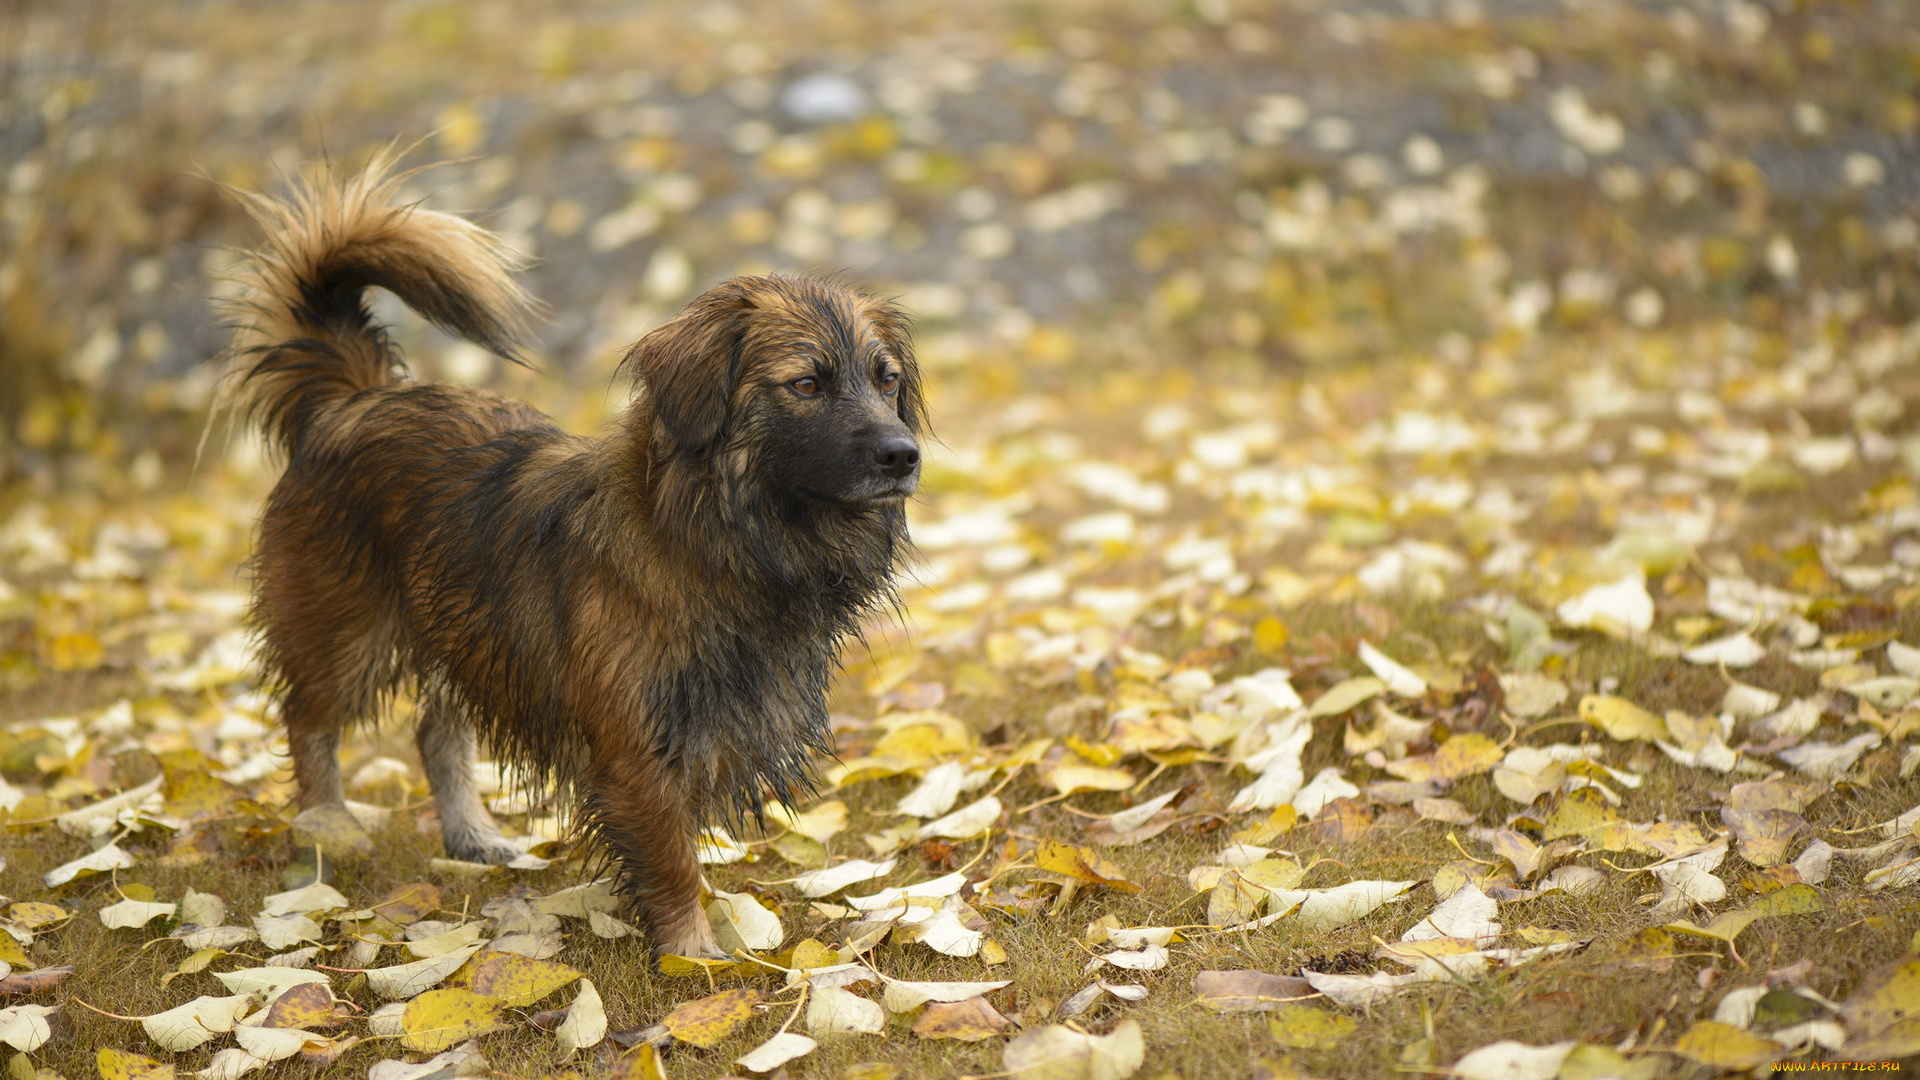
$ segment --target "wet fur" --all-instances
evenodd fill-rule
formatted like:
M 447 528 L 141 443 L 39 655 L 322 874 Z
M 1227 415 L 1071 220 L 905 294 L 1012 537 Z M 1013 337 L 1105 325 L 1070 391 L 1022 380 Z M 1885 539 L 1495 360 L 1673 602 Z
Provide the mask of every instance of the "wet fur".
M 603 439 L 570 435 L 528 406 L 483 389 L 409 382 L 362 294 L 381 285 L 445 329 L 511 358 L 527 303 L 495 238 L 459 218 L 391 204 L 399 181 L 379 164 L 345 183 L 304 185 L 285 201 L 243 196 L 269 237 L 243 274 L 231 390 L 287 460 L 264 514 L 256 560 L 256 615 L 290 743 L 303 807 L 340 802 L 338 739 L 410 680 L 418 687 L 422 720 L 418 738 L 452 855 L 497 861 L 514 855 L 470 787 L 474 737 L 561 795 L 609 856 L 657 951 L 712 952 L 693 847 L 700 826 L 756 812 L 766 796 L 795 800 L 812 788 L 812 761 L 832 750 L 824 703 L 838 648 L 868 612 L 891 601 L 891 577 L 909 548 L 902 503 L 915 478 L 871 477 L 874 440 L 918 436 L 925 412 L 905 320 L 896 308 L 831 282 L 774 276 L 725 281 L 633 346 L 624 362 L 641 391 Z M 834 390 L 830 400 L 801 399 L 791 381 L 814 371 Z M 890 394 L 873 382 L 882 366 L 899 377 Z

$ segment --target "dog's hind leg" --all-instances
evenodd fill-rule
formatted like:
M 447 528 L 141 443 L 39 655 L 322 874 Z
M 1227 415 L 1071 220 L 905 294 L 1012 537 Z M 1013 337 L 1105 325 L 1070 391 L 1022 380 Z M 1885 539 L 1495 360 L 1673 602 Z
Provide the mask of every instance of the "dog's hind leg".
M 506 863 L 523 853 L 501 834 L 475 787 L 473 772 L 476 755 L 476 736 L 445 688 L 429 684 L 422 687 L 421 716 L 415 739 L 438 808 L 445 848 L 450 858 L 474 862 Z
M 396 671 L 392 630 L 376 613 L 346 599 L 353 595 L 349 588 L 323 586 L 285 569 L 262 576 L 256 615 L 262 626 L 266 659 L 281 688 L 280 707 L 297 785 L 297 805 L 303 810 L 325 805 L 345 806 L 338 754 L 342 733 L 353 724 L 371 718 L 384 692 L 393 686 Z

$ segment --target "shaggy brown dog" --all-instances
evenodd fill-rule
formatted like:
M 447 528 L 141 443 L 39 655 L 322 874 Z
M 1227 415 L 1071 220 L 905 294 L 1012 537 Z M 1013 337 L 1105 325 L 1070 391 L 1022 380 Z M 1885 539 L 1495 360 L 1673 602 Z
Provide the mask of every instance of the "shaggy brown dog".
M 743 276 L 718 285 L 631 347 L 624 361 L 642 390 L 604 439 L 571 436 L 527 405 L 475 388 L 410 382 L 362 294 L 382 286 L 443 328 L 511 359 L 526 300 L 497 239 L 462 218 L 391 204 L 399 181 L 379 165 L 347 183 L 299 187 L 287 201 L 244 196 L 269 238 L 242 273 L 234 386 L 287 462 L 260 527 L 255 611 L 289 739 L 302 808 L 343 802 L 337 752 L 343 730 L 370 717 L 409 678 L 418 686 L 418 745 L 441 813 L 446 850 L 457 858 L 500 862 L 519 854 L 497 831 L 470 779 L 476 739 L 561 794 L 605 849 L 657 952 L 709 956 L 717 951 L 700 903 L 695 834 L 706 822 L 756 813 L 768 795 L 789 801 L 812 788 L 811 762 L 832 750 L 824 703 L 838 647 L 866 613 L 891 601 L 891 576 L 909 548 L 902 505 L 916 487 L 924 407 L 905 317 L 893 306 L 824 280 Z

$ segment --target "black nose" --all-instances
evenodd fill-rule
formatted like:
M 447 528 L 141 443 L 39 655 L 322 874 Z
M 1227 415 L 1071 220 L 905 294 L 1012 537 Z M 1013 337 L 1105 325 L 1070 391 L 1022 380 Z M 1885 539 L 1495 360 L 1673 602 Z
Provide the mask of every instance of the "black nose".
M 919 466 L 920 454 L 917 445 L 911 438 L 897 437 L 880 444 L 874 451 L 874 460 L 884 474 L 895 479 L 906 477 Z

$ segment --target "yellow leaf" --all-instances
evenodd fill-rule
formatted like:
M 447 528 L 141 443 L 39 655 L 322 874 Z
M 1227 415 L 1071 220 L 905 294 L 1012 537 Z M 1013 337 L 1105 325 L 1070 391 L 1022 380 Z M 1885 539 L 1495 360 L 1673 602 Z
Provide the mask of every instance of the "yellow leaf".
M 1431 754 L 1388 762 L 1385 767 L 1388 772 L 1402 779 L 1414 782 L 1458 779 L 1485 771 L 1500 763 L 1504 750 L 1485 735 L 1464 734 L 1453 737 Z
M 711 1049 L 751 1019 L 763 995 L 756 989 L 733 989 L 680 1005 L 664 1019 L 663 1024 L 676 1039 L 704 1049 Z
M 175 1066 L 169 1063 L 162 1063 L 135 1053 L 102 1046 L 96 1053 L 96 1067 L 102 1080 L 174 1080 Z
M 407 1049 L 436 1053 L 472 1038 L 505 1028 L 500 1018 L 506 1003 L 497 998 L 458 988 L 444 988 L 424 992 L 408 1002 L 402 1016 L 403 1044 Z
M 1459 779 L 1486 771 L 1501 760 L 1505 750 L 1487 736 L 1476 734 L 1455 735 L 1433 753 L 1435 777 L 1443 779 Z
M 1124 752 L 1117 747 L 1110 744 L 1090 744 L 1078 735 L 1069 735 L 1066 740 L 1068 746 L 1091 764 L 1097 766 L 1111 766 L 1124 756 Z
M 1778 1058 L 1783 1050 L 1780 1044 L 1730 1025 L 1713 1021 L 1703 1021 L 1696 1024 L 1675 1043 L 1673 1050 L 1677 1054 L 1713 1068 L 1741 1071 L 1754 1068 L 1761 1064 Z
M 673 977 L 704 976 L 710 979 L 716 976 L 735 974 L 734 969 L 741 967 L 750 967 L 756 975 L 767 970 L 757 965 L 742 965 L 734 961 L 701 957 L 686 957 L 667 954 L 658 957 L 658 966 L 662 975 Z
M 1624 698 L 1613 696 L 1587 695 L 1579 703 L 1579 714 L 1582 720 L 1598 728 L 1617 741 L 1640 740 L 1646 741 L 1665 740 L 1670 734 L 1665 721 Z
M 1207 921 L 1210 926 L 1225 927 L 1238 926 L 1259 917 L 1261 907 L 1270 895 L 1268 891 L 1245 880 L 1237 873 L 1229 872 L 1215 886 L 1209 898 Z
M 848 820 L 848 810 L 845 803 L 837 799 L 824 802 L 802 813 L 791 815 L 789 829 L 823 844 L 846 827 Z
M 162 790 L 163 804 L 166 812 L 175 816 L 190 819 L 224 813 L 241 794 L 239 789 L 201 769 L 182 769 L 168 772 Z
M 1826 909 L 1826 902 L 1814 887 L 1803 883 L 1788 886 L 1764 896 L 1749 907 L 1756 917 L 1772 917 L 1815 912 Z
M 8 910 L 9 917 L 17 924 L 32 931 L 71 918 L 73 913 L 56 904 L 35 901 L 13 903 Z
M 618 1058 L 605 1074 L 609 1080 L 668 1080 L 658 1048 L 649 1043 L 643 1042 L 626 1054 Z
M 893 728 L 875 744 L 872 753 L 876 756 L 899 756 L 909 758 L 923 764 L 971 751 L 976 740 L 970 729 L 956 718 L 937 712 L 902 714 L 913 717 L 914 721 Z
M 95 635 L 85 632 L 73 632 L 58 635 L 47 644 L 47 663 L 51 669 L 61 672 L 90 671 L 100 667 L 104 662 L 104 650 L 99 640 Z
M 289 988 L 276 999 L 269 1010 L 263 1026 L 274 1028 L 305 1028 L 329 1022 L 333 1019 L 334 999 L 327 984 L 319 983 L 304 983 Z
M 1124 716 L 1116 718 L 1113 725 L 1111 746 L 1124 754 L 1170 749 L 1191 744 L 1193 740 L 1192 728 L 1185 720 L 1168 713 L 1161 712 L 1140 716 Z
M 517 954 L 490 950 L 476 954 L 466 966 L 465 977 L 457 981 L 478 994 L 498 999 L 513 1007 L 529 1007 L 554 991 L 582 977 L 581 972 L 562 964 Z
M 205 969 L 213 961 L 229 954 L 225 949 L 209 946 L 197 950 L 182 961 L 175 970 L 162 977 L 163 988 L 178 976 L 197 973 Z
M 1920 1053 L 1920 958 L 1909 958 L 1871 971 L 1842 1009 L 1841 1015 L 1849 1034 L 1847 1056 L 1855 1060 L 1896 1059 Z
M 1046 775 L 1047 782 L 1052 785 L 1062 794 L 1091 790 L 1110 791 L 1124 791 L 1134 786 L 1136 780 L 1129 772 L 1120 769 L 1089 766 L 1062 765 L 1049 770 Z
M 1743 930 L 1759 917 L 1749 909 L 1738 909 L 1722 913 L 1705 927 L 1683 920 L 1666 924 L 1665 929 L 1725 941 L 1731 944 Z
M 1036 850 L 1035 867 L 1040 870 L 1073 878 L 1085 883 L 1107 887 L 1123 893 L 1139 893 L 1142 887 L 1127 879 L 1118 865 L 1088 848 L 1075 846 L 1052 840 L 1042 840 Z
M 1359 1025 L 1351 1017 L 1307 1005 L 1288 1005 L 1276 1010 L 1268 1021 L 1271 1037 L 1281 1046 L 1307 1050 L 1333 1050 L 1353 1034 Z
M 1542 840 L 1549 841 L 1563 837 L 1581 837 L 1599 850 L 1644 851 L 1646 847 L 1625 821 L 1611 807 L 1597 788 L 1586 787 L 1575 790 L 1564 797 L 1545 823 Z
M 1269 615 L 1259 620 L 1255 625 L 1253 631 L 1253 645 L 1258 651 L 1272 655 L 1277 655 L 1283 651 L 1290 638 L 1290 633 L 1286 624 L 1277 617 Z

